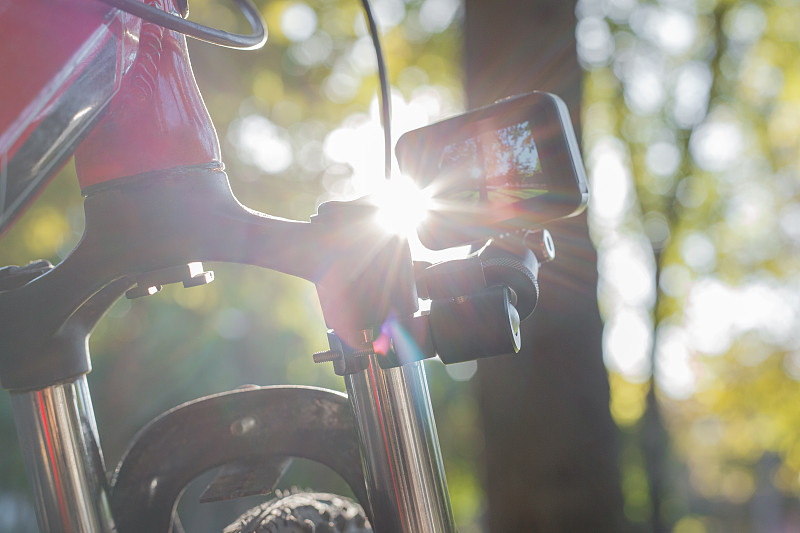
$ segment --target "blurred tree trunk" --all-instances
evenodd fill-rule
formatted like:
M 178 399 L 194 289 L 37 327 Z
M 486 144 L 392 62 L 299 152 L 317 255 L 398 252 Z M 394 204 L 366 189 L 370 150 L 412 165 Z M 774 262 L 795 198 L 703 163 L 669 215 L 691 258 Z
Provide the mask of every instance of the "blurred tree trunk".
M 487 528 L 491 533 L 593 531 L 614 533 L 625 530 L 617 452 L 617 431 L 609 412 L 609 388 L 601 350 L 602 327 L 596 300 L 596 255 L 589 238 L 585 215 L 548 225 L 556 242 L 557 259 L 543 268 L 540 275 L 541 299 L 533 317 L 524 324 L 523 351 L 517 356 L 483 360 L 478 370 L 485 445 L 485 486 L 488 500 Z M 465 60 L 468 107 L 482 106 L 499 98 L 536 89 L 557 93 L 566 101 L 577 127 L 581 94 L 581 73 L 577 60 L 574 37 L 575 19 L 573 1 L 539 0 L 466 0 Z

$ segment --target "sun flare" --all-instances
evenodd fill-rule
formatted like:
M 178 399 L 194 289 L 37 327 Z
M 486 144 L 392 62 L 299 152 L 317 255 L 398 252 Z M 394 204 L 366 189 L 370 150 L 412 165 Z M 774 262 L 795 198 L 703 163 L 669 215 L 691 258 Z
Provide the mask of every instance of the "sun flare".
M 373 196 L 374 201 L 379 208 L 376 219 L 377 223 L 386 231 L 393 234 L 408 236 L 416 232 L 417 227 L 425 220 L 431 205 L 431 198 L 426 192 L 417 187 L 413 181 L 407 178 L 399 178 L 386 181 L 384 186 Z

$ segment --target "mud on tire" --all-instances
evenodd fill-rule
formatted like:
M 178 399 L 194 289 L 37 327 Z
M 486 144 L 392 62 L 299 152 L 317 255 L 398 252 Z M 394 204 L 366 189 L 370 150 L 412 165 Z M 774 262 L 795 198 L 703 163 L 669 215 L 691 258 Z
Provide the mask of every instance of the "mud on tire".
M 237 521 L 225 528 L 224 533 L 371 533 L 372 530 L 361 506 L 348 498 L 328 493 L 276 491 L 277 498 L 252 509 L 237 519 Z

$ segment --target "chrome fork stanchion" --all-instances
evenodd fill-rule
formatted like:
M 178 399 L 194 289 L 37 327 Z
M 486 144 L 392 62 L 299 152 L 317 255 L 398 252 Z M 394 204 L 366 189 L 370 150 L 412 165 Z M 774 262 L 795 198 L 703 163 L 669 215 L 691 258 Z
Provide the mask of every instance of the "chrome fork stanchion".
M 399 368 L 381 369 L 375 356 L 370 356 L 369 367 L 359 372 L 345 376 L 347 390 L 355 415 L 362 445 L 366 482 L 373 514 L 373 527 L 377 533 L 456 533 L 449 497 L 423 362 L 412 363 Z
M 90 533 L 115 531 L 108 498 L 107 483 L 92 405 L 85 375 L 74 381 L 51 386 L 41 390 L 11 393 L 12 405 L 25 464 L 35 501 L 35 507 L 40 529 L 47 532 Z

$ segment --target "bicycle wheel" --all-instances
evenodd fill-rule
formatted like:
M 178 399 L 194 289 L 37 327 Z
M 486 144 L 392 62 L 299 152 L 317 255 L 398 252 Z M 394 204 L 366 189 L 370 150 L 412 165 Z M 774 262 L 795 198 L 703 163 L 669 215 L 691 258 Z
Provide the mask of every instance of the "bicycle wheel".
M 276 491 L 277 499 L 272 500 L 250 510 L 225 529 L 223 533 L 373 533 L 362 507 L 348 498 L 327 493 Z

